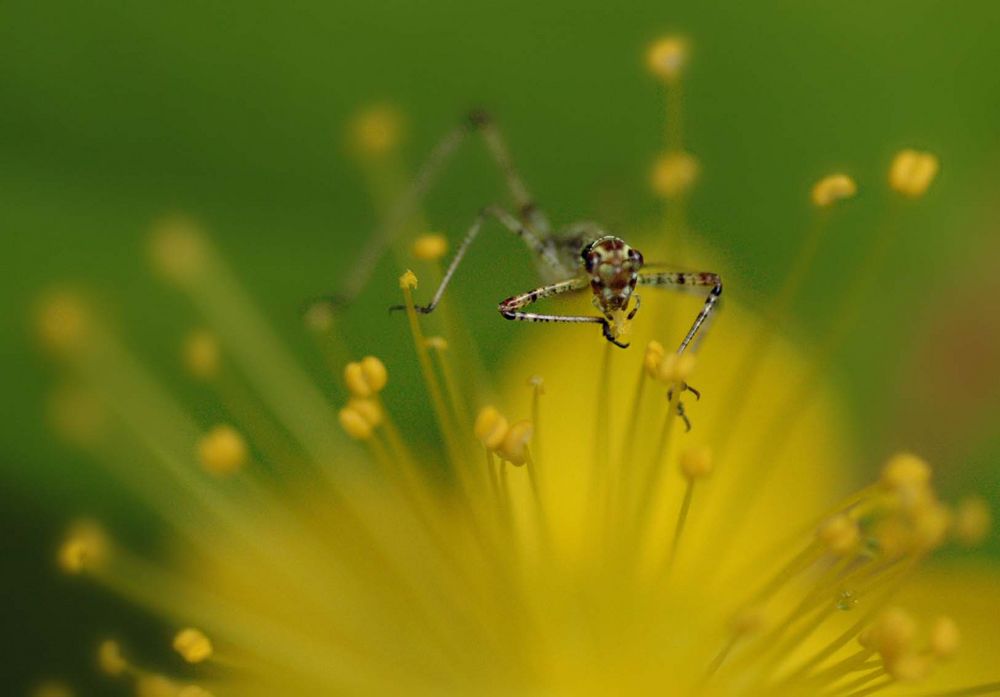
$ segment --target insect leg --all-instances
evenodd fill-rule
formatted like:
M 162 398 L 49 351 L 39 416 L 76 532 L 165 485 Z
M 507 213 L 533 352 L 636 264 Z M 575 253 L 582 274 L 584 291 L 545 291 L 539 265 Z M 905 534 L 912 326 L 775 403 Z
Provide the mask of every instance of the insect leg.
M 677 350 L 678 354 L 683 353 L 695 338 L 713 310 L 722 293 L 723 287 L 721 277 L 714 273 L 703 272 L 693 273 L 667 271 L 639 275 L 638 284 L 653 287 L 679 287 L 690 286 L 711 287 L 703 307 Z
M 503 317 L 510 320 L 533 322 L 580 323 L 592 323 L 601 324 L 604 337 L 613 344 L 622 348 L 627 348 L 629 344 L 624 344 L 616 340 L 611 331 L 610 323 L 604 317 L 588 316 L 543 314 L 520 311 L 526 307 L 544 298 L 560 294 L 582 290 L 587 287 L 588 281 L 584 278 L 575 278 L 538 288 L 528 292 L 506 299 L 499 304 L 498 309 Z
M 474 239 L 478 236 L 483 224 L 487 218 L 495 219 L 510 231 L 524 240 L 531 250 L 556 269 L 562 268 L 551 249 L 547 246 L 528 228 L 507 211 L 497 206 L 487 206 L 478 213 L 457 250 L 431 300 L 427 305 L 416 306 L 415 310 L 426 314 L 434 311 L 441 299 L 457 268 L 465 256 Z M 390 307 L 390 311 L 405 309 L 405 306 L 398 305 Z

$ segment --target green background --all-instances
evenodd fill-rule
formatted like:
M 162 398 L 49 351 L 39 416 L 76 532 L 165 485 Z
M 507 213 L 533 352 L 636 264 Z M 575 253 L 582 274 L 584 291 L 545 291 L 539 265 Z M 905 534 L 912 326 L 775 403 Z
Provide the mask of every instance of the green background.
M 408 115 L 407 159 L 415 163 L 470 105 L 483 104 L 497 114 L 531 189 L 556 221 L 605 216 L 623 236 L 657 214 L 658 205 L 647 193 L 647 171 L 662 143 L 662 95 L 642 64 L 647 43 L 667 31 L 683 31 L 695 44 L 685 83 L 685 142 L 703 163 L 703 175 L 691 206 L 691 225 L 733 273 L 726 295 L 754 306 L 777 288 L 811 219 L 807 190 L 819 176 L 839 168 L 858 177 L 862 194 L 839 214 L 789 330 L 807 342 L 821 337 L 840 292 L 886 210 L 885 169 L 894 150 L 911 145 L 939 153 L 943 172 L 928 198 L 905 209 L 902 235 L 834 369 L 848 399 L 861 453 L 859 476 L 899 445 L 915 447 L 939 460 L 946 494 L 977 488 L 999 502 L 998 368 L 996 191 L 1000 164 L 1000 4 L 992 2 L 531 2 L 86 2 L 7 2 L 0 5 L 0 386 L 0 470 L 3 574 L 0 619 L 7 632 L 3 683 L 18 693 L 36 675 L 65 674 L 95 694 L 107 693 L 107 683 L 90 676 L 90 642 L 107 630 L 159 647 L 166 631 L 103 595 L 52 574 L 51 549 L 66 519 L 91 511 L 141 545 L 156 529 L 96 466 L 51 440 L 40 420 L 51 371 L 29 342 L 30 302 L 43 287 L 65 279 L 80 281 L 106 299 L 144 354 L 168 371 L 180 336 L 192 319 L 184 302 L 149 278 L 143 244 L 149 221 L 165 211 L 184 210 L 204 221 L 265 312 L 292 342 L 306 346 L 296 311 L 301 300 L 334 287 L 375 220 L 363 178 L 344 148 L 344 124 L 361 106 L 388 99 Z M 533 284 L 532 264 L 515 242 L 496 235 L 485 241 L 456 285 L 456 298 L 492 361 L 528 332 L 497 319 L 495 301 Z M 503 197 L 498 179 L 478 147 L 464 150 L 428 203 L 430 222 L 455 240 L 481 205 Z M 383 336 L 387 361 L 408 363 L 405 330 L 385 317 L 398 270 L 387 262 L 347 322 L 352 336 Z M 400 371 L 393 374 L 404 394 L 417 377 Z M 946 332 L 954 316 L 962 333 Z

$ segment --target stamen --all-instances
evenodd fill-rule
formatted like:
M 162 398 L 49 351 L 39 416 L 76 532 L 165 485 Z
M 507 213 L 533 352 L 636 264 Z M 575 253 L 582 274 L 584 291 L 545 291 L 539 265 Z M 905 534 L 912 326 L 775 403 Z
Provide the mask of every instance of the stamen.
M 954 536 L 961 545 L 968 547 L 977 546 L 985 540 L 990 531 L 992 520 L 989 504 L 982 497 L 972 496 L 964 499 L 959 503 L 954 515 L 952 530 Z
M 125 673 L 130 668 L 129 664 L 123 655 L 120 644 L 116 641 L 112 640 L 105 640 L 99 644 L 97 652 L 97 658 L 98 666 L 102 672 L 111 677 L 117 677 Z
M 669 83 L 673 83 L 679 79 L 686 64 L 689 52 L 688 42 L 685 38 L 676 36 L 669 36 L 656 41 L 650 48 L 647 54 L 647 65 L 653 74 Z
M 368 398 L 380 392 L 385 388 L 388 378 L 387 371 L 383 363 L 377 358 L 373 356 L 367 356 L 359 362 L 348 363 L 344 370 L 344 381 L 352 395 L 359 398 Z
M 183 363 L 185 368 L 191 376 L 203 381 L 209 381 L 214 379 L 218 376 L 221 359 L 221 352 L 217 339 L 212 333 L 205 330 L 198 330 L 191 333 L 185 338 L 182 351 Z
M 666 566 L 667 574 L 671 571 L 675 562 L 680 542 L 685 526 L 693 497 L 695 481 L 711 476 L 713 467 L 711 450 L 706 446 L 687 448 L 681 452 L 679 460 L 680 469 L 687 483 L 684 497 L 679 514 Z
M 102 528 L 93 521 L 82 520 L 73 524 L 65 540 L 58 550 L 57 561 L 60 569 L 69 574 L 79 574 L 101 568 L 106 562 L 111 551 L 110 542 Z
M 812 202 L 818 207 L 823 208 L 829 207 L 836 202 L 854 197 L 857 191 L 857 186 L 855 182 L 850 176 L 843 174 L 831 174 L 818 181 L 814 186 L 811 193 Z

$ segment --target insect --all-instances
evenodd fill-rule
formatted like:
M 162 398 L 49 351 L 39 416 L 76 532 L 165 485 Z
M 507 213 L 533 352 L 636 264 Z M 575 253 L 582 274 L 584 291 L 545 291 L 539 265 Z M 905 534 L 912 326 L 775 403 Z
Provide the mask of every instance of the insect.
M 547 217 L 535 203 L 515 168 L 505 141 L 493 120 L 484 110 L 473 110 L 459 127 L 447 135 L 432 152 L 407 193 L 370 240 L 346 282 L 340 297 L 351 298 L 360 291 L 395 231 L 405 223 L 446 162 L 470 132 L 479 132 L 505 180 L 516 208 L 516 214 L 498 205 L 489 205 L 481 209 L 468 229 L 430 302 L 414 309 L 425 314 L 434 311 L 462 261 L 486 222 L 492 220 L 523 240 L 538 259 L 540 272 L 547 284 L 507 298 L 498 304 L 498 312 L 507 320 L 600 325 L 605 339 L 620 348 L 629 347 L 621 340 L 629 324 L 640 308 L 639 288 L 679 288 L 702 287 L 707 289 L 705 303 L 677 349 L 682 354 L 695 340 L 721 296 L 722 280 L 718 274 L 707 272 L 654 271 L 663 264 L 647 264 L 639 251 L 593 222 L 577 222 L 555 233 Z M 542 314 L 526 310 L 539 300 L 565 294 L 582 292 L 591 290 L 597 315 Z M 390 310 L 402 310 L 405 306 L 392 306 Z

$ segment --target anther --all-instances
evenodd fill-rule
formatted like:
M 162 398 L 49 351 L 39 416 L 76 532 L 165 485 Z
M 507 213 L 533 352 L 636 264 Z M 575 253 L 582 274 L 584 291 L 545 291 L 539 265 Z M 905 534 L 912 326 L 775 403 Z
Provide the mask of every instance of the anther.
M 654 340 L 648 343 L 644 357 L 644 366 L 648 376 L 653 379 L 658 379 L 660 365 L 663 361 L 665 353 L 664 347 L 658 342 Z
M 677 151 L 665 154 L 659 157 L 654 165 L 651 178 L 651 184 L 654 193 L 668 199 L 673 199 L 688 192 L 694 184 L 700 171 L 700 166 L 696 158 L 692 154 Z
M 956 623 L 949 617 L 942 616 L 936 619 L 931 627 L 929 639 L 929 647 L 932 654 L 939 659 L 946 659 L 951 657 L 958 651 L 961 640 L 960 632 Z
M 414 257 L 421 260 L 430 261 L 436 261 L 440 259 L 447 253 L 448 247 L 447 239 L 443 235 L 429 233 L 417 237 L 412 246 L 412 252 Z
M 72 526 L 68 534 L 58 551 L 57 560 L 59 566 L 65 573 L 78 574 L 100 567 L 107 559 L 110 549 L 110 544 L 107 537 L 102 528 L 92 521 L 79 521 Z
M 534 427 L 530 420 L 522 420 L 512 425 L 508 430 L 498 450 L 501 457 L 514 465 L 522 465 L 526 463 L 528 456 L 527 446 L 533 434 Z
M 210 380 L 217 375 L 220 363 L 220 350 L 218 342 L 214 335 L 207 331 L 199 330 L 190 333 L 185 339 L 182 351 L 183 363 L 185 368 L 193 377 L 203 380 Z
M 674 82 L 679 78 L 687 61 L 689 51 L 687 40 L 681 37 L 672 36 L 661 39 L 652 44 L 647 54 L 647 65 L 653 74 L 669 82 Z
M 694 480 L 706 478 L 711 475 L 713 468 L 713 461 L 712 452 L 710 448 L 706 446 L 696 446 L 685 448 L 680 454 L 679 459 L 679 463 L 682 474 L 689 480 Z
M 508 421 L 494 406 L 487 406 L 480 410 L 474 425 L 474 433 L 477 439 L 490 451 L 496 451 L 502 444 L 508 432 Z
M 401 113 L 393 107 L 388 105 L 377 105 L 368 108 L 357 115 L 350 127 L 353 144 L 360 154 L 368 156 L 377 157 L 386 155 L 397 147 L 402 137 L 403 127 L 403 119 Z
M 360 361 L 347 364 L 344 370 L 344 382 L 353 396 L 363 398 L 368 398 L 378 393 L 386 386 L 388 377 L 386 367 L 377 357 L 367 356 Z
M 117 677 L 123 674 L 128 668 L 128 663 L 123 656 L 120 645 L 117 641 L 111 640 L 105 640 L 99 644 L 97 652 L 97 661 L 99 669 L 108 676 Z
M 933 181 L 939 169 L 939 162 L 936 156 L 930 153 L 906 149 L 899 152 L 895 157 L 891 165 L 889 173 L 889 182 L 892 189 L 909 198 L 917 198 L 923 195 Z
M 918 490 L 926 488 L 929 483 L 931 475 L 931 468 L 925 460 L 911 453 L 903 453 L 892 456 L 883 467 L 880 480 L 884 487 L 894 492 Z
M 214 475 L 221 476 L 231 475 L 244 467 L 249 459 L 249 449 L 245 440 L 238 430 L 229 425 L 221 424 L 216 426 L 204 436 L 200 440 L 197 445 L 197 451 L 199 462 L 204 470 Z
M 150 242 L 150 253 L 154 269 L 169 281 L 182 284 L 192 280 L 205 270 L 208 257 L 208 248 L 200 227 L 193 219 L 178 216 L 163 219 L 154 224 Z
M 855 197 L 857 190 L 857 186 L 853 178 L 845 174 L 831 174 L 818 181 L 814 186 L 811 193 L 811 201 L 818 207 L 828 207 L 838 201 Z
M 860 532 L 857 522 L 845 514 L 840 514 L 830 518 L 822 524 L 817 532 L 817 537 L 834 555 L 844 556 L 855 551 L 860 541 Z
M 370 439 L 373 433 L 374 425 L 360 412 L 353 406 L 349 405 L 338 411 L 338 419 L 342 427 L 348 436 L 356 440 L 365 440 Z
M 187 662 L 193 664 L 201 663 L 210 658 L 214 651 L 212 643 L 203 632 L 195 628 L 186 628 L 179 631 L 175 636 L 172 643 L 174 650 Z
M 687 379 L 691 374 L 695 365 L 695 358 L 693 354 L 689 353 L 681 354 L 672 353 L 665 355 L 658 368 L 657 377 L 661 382 L 668 383 L 685 383 Z
M 959 543 L 965 546 L 975 546 L 984 541 L 990 531 L 991 523 L 991 514 L 989 506 L 983 498 L 976 496 L 963 499 L 959 504 L 954 514 L 952 526 L 953 534 Z
M 58 355 L 68 355 L 82 347 L 90 333 L 90 313 L 83 300 L 71 292 L 56 292 L 42 299 L 36 315 L 36 332 L 42 347 Z
M 401 289 L 415 289 L 418 285 L 418 280 L 415 274 L 411 270 L 407 270 L 399 279 L 399 284 Z

